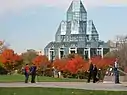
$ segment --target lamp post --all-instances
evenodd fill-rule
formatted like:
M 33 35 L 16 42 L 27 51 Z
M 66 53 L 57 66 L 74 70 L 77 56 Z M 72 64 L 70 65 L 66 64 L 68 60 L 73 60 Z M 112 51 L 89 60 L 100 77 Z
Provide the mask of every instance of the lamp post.
M 51 51 L 51 63 L 53 63 L 53 51 Z

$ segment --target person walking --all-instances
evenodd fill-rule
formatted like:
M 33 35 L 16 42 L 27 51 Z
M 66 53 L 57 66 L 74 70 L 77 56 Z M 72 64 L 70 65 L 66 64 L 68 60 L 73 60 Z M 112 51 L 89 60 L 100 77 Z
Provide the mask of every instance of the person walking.
M 90 64 L 88 72 L 89 73 L 88 77 L 88 81 L 86 82 L 90 83 L 91 78 L 93 75 L 93 65 L 91 61 L 89 62 Z
M 25 83 L 28 83 L 29 75 L 30 70 L 28 69 L 30 69 L 28 64 L 27 63 L 25 67 L 24 68 L 25 73 L 24 71 L 25 79 Z
M 96 83 L 98 81 L 97 74 L 98 70 L 95 64 L 93 66 L 93 83 Z
M 118 64 L 118 59 L 116 59 L 114 65 L 114 70 L 115 80 L 115 84 L 119 84 L 120 82 L 119 81 L 119 77 Z
M 33 64 L 30 69 L 31 79 L 31 83 L 35 83 L 36 71 L 37 68 L 35 64 Z

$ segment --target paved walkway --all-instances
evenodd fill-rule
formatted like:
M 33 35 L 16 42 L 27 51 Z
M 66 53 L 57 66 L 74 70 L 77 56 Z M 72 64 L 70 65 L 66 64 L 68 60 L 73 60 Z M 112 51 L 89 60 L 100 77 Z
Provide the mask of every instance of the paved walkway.
M 61 88 L 69 88 L 78 89 L 93 90 L 101 90 L 116 91 L 127 91 L 127 86 L 126 86 L 122 84 L 105 83 L 94 83 L 96 84 L 90 83 L 76 82 L 41 82 L 33 84 L 29 83 L 25 84 L 25 83 L 20 82 L 18 83 L 0 83 L 0 87 L 46 87 Z

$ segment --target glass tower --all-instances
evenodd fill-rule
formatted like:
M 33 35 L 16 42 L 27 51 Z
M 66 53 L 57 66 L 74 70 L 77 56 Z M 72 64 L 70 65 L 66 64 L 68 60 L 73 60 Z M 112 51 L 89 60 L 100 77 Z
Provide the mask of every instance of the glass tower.
M 55 37 L 55 41 L 58 42 L 64 41 L 68 42 L 73 41 L 84 41 L 84 42 L 86 41 L 86 37 L 87 23 L 87 14 L 86 10 L 83 5 L 81 1 L 79 0 L 73 0 L 70 6 L 67 11 L 66 21 L 62 21 L 58 29 Z
M 93 22 L 93 20 L 87 20 L 87 12 L 81 0 L 73 0 L 66 13 L 66 20 L 62 20 L 59 26 L 55 35 L 55 40 L 54 42 L 50 42 L 45 48 L 44 51 L 47 56 L 49 56 L 49 59 L 54 59 L 54 57 L 58 57 L 59 55 L 59 58 L 69 54 L 73 52 L 74 53 L 78 53 L 89 58 L 94 55 L 100 54 L 103 55 L 103 51 L 105 47 L 107 49 L 109 48 L 107 44 L 102 41 L 99 40 L 99 35 L 95 26 Z

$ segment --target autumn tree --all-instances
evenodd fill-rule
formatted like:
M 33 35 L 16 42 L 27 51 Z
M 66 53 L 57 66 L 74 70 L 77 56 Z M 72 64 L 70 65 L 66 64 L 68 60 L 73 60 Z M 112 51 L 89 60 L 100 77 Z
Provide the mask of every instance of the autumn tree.
M 105 68 L 106 66 L 113 65 L 115 61 L 116 58 L 114 57 L 106 57 L 102 58 L 101 56 L 94 56 L 96 57 L 92 57 L 91 60 L 94 65 L 95 63 L 98 68 Z
M 11 49 L 5 49 L 0 56 L 0 62 L 4 64 L 3 65 L 7 71 L 8 70 L 10 72 L 17 69 L 19 65 L 23 64 L 22 63 L 22 59 L 21 56 L 18 55 L 14 53 L 15 52 Z
M 92 62 L 92 63 L 97 65 L 98 67 L 99 63 L 98 65 L 99 61 L 103 58 L 100 56 L 95 56 L 90 59 Z
M 90 66 L 89 61 L 90 61 L 94 64 L 96 64 L 97 68 L 100 69 L 101 69 L 102 73 L 105 74 L 105 70 L 109 65 L 113 65 L 115 60 L 115 58 L 113 57 L 106 57 L 102 58 L 101 56 L 97 56 L 93 57 L 89 60 L 85 60 L 80 56 L 77 54 L 72 54 L 71 56 L 70 54 L 68 58 L 64 58 L 62 59 L 56 58 L 53 63 L 53 67 L 56 67 L 54 68 L 60 71 L 63 71 L 70 75 L 70 76 L 77 75 L 74 77 L 85 77 L 85 75 L 86 75 L 89 68 L 89 64 Z
M 53 63 L 53 67 L 56 69 L 60 71 L 66 71 L 66 68 L 65 67 L 68 61 L 68 59 L 64 58 L 62 59 L 56 58 Z
M 74 58 L 70 59 L 66 65 L 66 68 L 70 73 L 75 74 L 79 72 L 77 71 L 80 71 L 84 64 L 84 60 L 81 56 L 77 55 L 75 55 Z
M 33 63 L 38 67 L 38 71 L 43 73 L 44 75 L 43 71 L 44 73 L 50 63 L 47 57 L 48 56 L 43 55 L 39 55 L 35 57 L 32 61 L 32 63 Z
M 84 60 L 84 61 L 80 70 L 82 72 L 87 72 L 89 68 L 89 64 L 88 60 Z
M 32 62 L 37 66 L 41 66 L 49 64 L 49 60 L 48 60 L 47 56 L 43 55 L 38 55 L 40 56 L 36 56 L 33 60 Z

